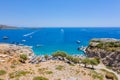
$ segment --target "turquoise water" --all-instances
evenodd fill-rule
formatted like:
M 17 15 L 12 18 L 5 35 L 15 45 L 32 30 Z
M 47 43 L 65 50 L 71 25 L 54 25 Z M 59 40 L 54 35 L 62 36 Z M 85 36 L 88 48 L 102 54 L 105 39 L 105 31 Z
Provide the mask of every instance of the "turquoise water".
M 120 39 L 120 28 L 40 28 L 38 29 L 29 29 L 13 30 L 0 30 L 0 42 L 11 43 L 23 44 L 25 45 L 32 46 L 35 53 L 37 55 L 51 54 L 56 51 L 59 50 L 64 51 L 70 54 L 83 54 L 82 52 L 77 50 L 78 46 L 87 46 L 92 38 L 115 38 Z M 7 36 L 10 38 L 4 41 L 3 36 Z M 76 41 L 79 40 L 81 41 L 80 44 L 77 44 Z

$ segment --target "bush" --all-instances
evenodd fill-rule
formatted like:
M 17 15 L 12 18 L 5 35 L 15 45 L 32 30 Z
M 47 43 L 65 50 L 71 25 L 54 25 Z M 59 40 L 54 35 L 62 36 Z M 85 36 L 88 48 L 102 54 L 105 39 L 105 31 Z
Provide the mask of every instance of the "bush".
M 5 79 L 1 79 L 0 77 L 0 80 L 4 80 Z
M 46 58 L 44 59 L 48 59 L 49 56 L 47 54 L 44 56 Z
M 28 59 L 27 55 L 25 54 L 21 54 L 20 57 L 21 59 L 26 60 Z
M 23 76 L 26 76 L 24 75 L 31 73 L 27 71 L 15 71 L 17 72 L 13 72 L 9 74 L 9 77 L 12 78 Z
M 73 58 L 73 62 L 75 63 L 79 63 L 80 62 L 80 58 Z
M 88 58 L 84 58 L 86 59 L 82 59 L 82 63 L 86 66 L 83 66 L 86 68 L 89 63 L 90 65 L 90 59 Z
M 54 72 L 50 71 L 45 71 L 46 74 L 52 74 Z
M 56 68 L 56 70 L 63 70 L 64 68 L 64 66 L 60 65 L 59 64 Z
M 80 61 L 80 58 L 72 57 L 74 56 L 67 55 L 66 58 L 67 59 L 72 62 L 77 63 L 81 62 Z
M 0 70 L 0 75 L 2 75 L 6 74 L 6 71 L 4 70 Z
M 73 61 L 73 56 L 68 55 L 66 58 L 67 59 L 70 61 Z
M 49 79 L 44 77 L 38 76 L 37 76 L 32 79 L 34 80 L 49 80 Z
M 96 60 L 99 65 L 100 61 L 100 58 L 98 57 L 93 58 L 96 59 Z
M 13 65 L 11 65 L 10 68 L 15 68 L 15 66 Z
M 94 58 L 95 59 L 90 59 L 90 64 L 92 65 L 92 69 L 94 69 L 94 65 L 98 65 L 99 64 L 98 61 Z
M 54 57 L 62 56 L 60 57 L 66 57 L 67 55 L 67 53 L 62 51 L 58 51 L 54 53 L 51 55 Z
M 98 80 L 104 80 L 103 75 L 99 73 L 98 73 L 95 71 L 91 71 L 92 78 L 95 80 L 97 79 Z
M 25 63 L 25 62 L 28 58 L 26 54 L 21 54 L 20 56 L 20 60 L 19 61 L 23 63 Z

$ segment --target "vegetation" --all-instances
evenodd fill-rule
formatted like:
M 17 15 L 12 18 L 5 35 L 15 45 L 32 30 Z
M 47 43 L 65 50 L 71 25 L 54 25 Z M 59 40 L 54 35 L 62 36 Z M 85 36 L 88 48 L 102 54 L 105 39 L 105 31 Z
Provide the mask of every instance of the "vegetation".
M 105 66 L 107 67 L 105 68 L 112 69 L 112 67 L 110 66 Z
M 94 65 L 98 65 L 99 64 L 97 60 L 95 58 L 90 60 L 90 64 L 92 65 L 92 69 L 94 69 Z
M 103 75 L 101 75 L 101 74 L 96 72 L 96 71 L 91 70 L 91 75 L 94 80 L 98 79 L 99 80 L 104 80 Z
M 4 70 L 0 70 L 0 75 L 2 75 L 6 74 L 6 71 Z
M 24 75 L 31 73 L 28 71 L 16 71 L 9 74 L 10 79 L 11 78 L 15 78 L 17 77 L 26 76 Z
M 0 80 L 4 80 L 5 79 L 1 79 L 0 77 Z
M 34 80 L 49 80 L 49 79 L 41 76 L 37 76 L 32 79 Z
M 89 59 L 90 58 L 86 58 L 81 61 L 84 65 L 85 69 L 87 66 L 88 65 L 92 65 L 92 69 L 94 69 L 94 65 L 98 65 L 100 63 L 99 59 L 95 58 Z
M 67 54 L 66 59 L 68 59 L 70 61 L 75 63 L 79 63 L 80 62 L 80 58 L 76 58 L 72 56 L 68 55 Z
M 54 72 L 50 71 L 45 71 L 46 74 L 52 74 Z
M 105 76 L 107 79 L 118 80 L 117 76 L 115 74 L 104 69 L 101 69 L 101 71 L 105 72 Z
M 53 57 L 60 57 L 58 56 L 63 57 L 64 57 L 70 61 L 75 63 L 79 63 L 80 62 L 80 58 L 77 58 L 69 55 L 65 52 L 61 51 L 58 51 L 52 54 Z
M 81 63 L 82 62 L 84 65 L 85 69 L 89 63 L 90 65 L 90 62 L 89 58 L 85 58 L 86 59 L 82 59 Z
M 48 56 L 49 57 L 47 54 L 44 56 L 46 60 L 48 60 Z
M 62 56 L 60 57 L 66 57 L 67 55 L 67 53 L 62 51 L 58 51 L 54 53 L 51 55 L 54 57 Z
M 48 68 L 39 68 L 38 71 L 40 74 L 44 74 L 47 69 Z
M 15 68 L 15 66 L 13 65 L 11 65 L 10 68 Z
M 56 70 L 63 70 L 64 68 L 64 66 L 60 65 L 59 64 L 56 68 Z
M 26 54 L 21 54 L 20 57 L 20 62 L 25 63 L 25 62 L 28 58 Z
M 120 41 L 114 42 L 101 42 L 97 41 L 97 43 L 99 43 L 95 46 L 93 46 L 101 49 L 104 49 L 108 51 L 115 51 L 119 49 L 120 47 Z M 96 42 L 96 41 L 91 41 L 91 43 L 89 44 Z

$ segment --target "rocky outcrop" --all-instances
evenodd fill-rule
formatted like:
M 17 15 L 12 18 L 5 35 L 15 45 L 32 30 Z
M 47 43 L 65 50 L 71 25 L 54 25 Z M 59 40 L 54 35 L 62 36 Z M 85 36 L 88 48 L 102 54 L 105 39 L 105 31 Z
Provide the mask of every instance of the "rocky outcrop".
M 113 39 L 109 38 L 104 38 L 100 39 L 93 39 L 91 40 L 89 45 L 86 49 L 86 53 L 88 57 L 99 57 L 103 63 L 104 64 L 107 66 L 109 66 L 115 71 L 119 72 L 120 74 L 120 40 L 115 39 L 111 38 Z
M 20 46 L 12 44 L 2 44 L 1 42 L 0 47 L 0 57 L 6 57 L 11 56 L 11 57 L 15 55 L 18 56 L 21 54 L 26 54 L 28 57 L 29 58 L 33 56 L 34 56 L 34 54 L 32 50 L 29 46 Z

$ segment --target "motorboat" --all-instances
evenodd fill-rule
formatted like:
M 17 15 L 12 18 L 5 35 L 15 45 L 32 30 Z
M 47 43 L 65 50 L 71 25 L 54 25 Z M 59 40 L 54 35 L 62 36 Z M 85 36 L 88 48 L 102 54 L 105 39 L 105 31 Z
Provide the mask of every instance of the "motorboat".
M 3 36 L 3 38 L 4 40 L 8 39 L 8 36 Z
M 76 43 L 79 44 L 80 44 L 80 40 L 77 40 Z

